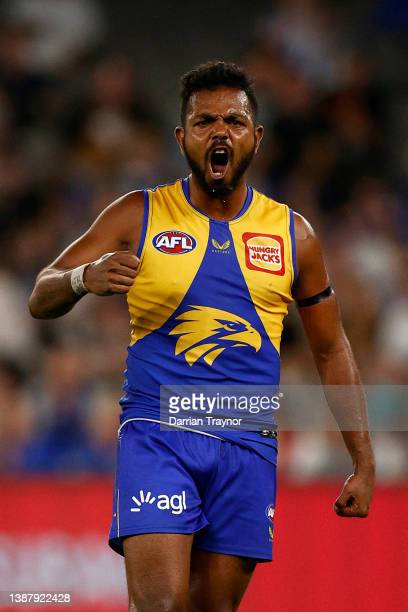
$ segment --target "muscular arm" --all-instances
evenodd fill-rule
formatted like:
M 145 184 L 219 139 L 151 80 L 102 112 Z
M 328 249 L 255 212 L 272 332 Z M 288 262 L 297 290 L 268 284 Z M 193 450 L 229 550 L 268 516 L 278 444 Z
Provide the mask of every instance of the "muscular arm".
M 130 288 L 136 275 L 138 260 L 135 254 L 139 240 L 143 216 L 143 192 L 133 192 L 120 198 L 107 207 L 94 222 L 87 232 L 65 249 L 52 263 L 39 273 L 32 293 L 29 300 L 29 309 L 34 318 L 56 318 L 70 311 L 80 298 L 72 289 L 70 279 L 71 270 L 83 264 L 89 264 L 85 271 L 84 282 L 89 292 L 99 295 L 112 295 L 116 293 L 126 293 Z
M 329 406 L 340 427 L 344 441 L 353 461 L 354 473 L 346 482 L 343 490 L 335 505 L 335 511 L 342 516 L 367 516 L 370 505 L 374 478 L 374 461 L 368 427 L 366 404 L 360 378 L 350 345 L 344 331 L 336 297 L 334 293 L 316 304 L 298 308 L 299 312 L 322 382 L 325 387 Z M 310 225 L 304 218 L 295 214 L 295 231 L 299 274 L 294 290 L 294 297 L 298 301 L 317 295 L 330 285 L 319 242 Z M 345 393 L 331 392 L 330 386 L 344 385 Z

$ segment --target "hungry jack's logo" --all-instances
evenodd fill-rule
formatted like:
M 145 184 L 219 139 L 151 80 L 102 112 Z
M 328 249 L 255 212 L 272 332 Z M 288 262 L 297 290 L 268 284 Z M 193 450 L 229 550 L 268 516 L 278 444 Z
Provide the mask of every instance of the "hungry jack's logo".
M 284 245 L 282 237 L 275 235 L 246 232 L 242 237 L 245 247 L 245 258 L 247 268 L 282 276 L 285 274 Z

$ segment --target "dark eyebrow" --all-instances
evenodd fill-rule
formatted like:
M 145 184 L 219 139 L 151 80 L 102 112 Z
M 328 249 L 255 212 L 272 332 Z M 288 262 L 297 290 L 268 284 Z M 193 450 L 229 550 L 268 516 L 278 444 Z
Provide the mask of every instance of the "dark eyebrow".
M 244 119 L 246 118 L 246 114 L 238 111 L 234 111 L 234 112 L 229 113 L 222 117 L 226 120 L 236 118 Z M 217 114 L 207 113 L 198 113 L 200 114 L 193 115 L 193 120 L 201 119 L 205 119 L 210 120 L 214 119 L 218 116 Z
M 230 113 L 227 115 L 225 117 L 226 120 L 231 119 L 236 119 L 245 120 L 247 116 L 245 113 L 242 113 L 238 111 Z
M 194 115 L 193 118 L 194 120 L 199 119 L 213 119 L 217 116 L 215 114 L 205 113 L 199 113 L 201 114 Z

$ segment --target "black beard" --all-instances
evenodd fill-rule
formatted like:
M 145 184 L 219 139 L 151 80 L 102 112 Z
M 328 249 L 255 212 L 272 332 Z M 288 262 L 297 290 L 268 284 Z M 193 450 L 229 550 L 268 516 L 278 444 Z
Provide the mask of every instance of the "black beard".
M 205 172 L 200 166 L 189 154 L 186 148 L 184 146 L 184 153 L 193 175 L 197 180 L 200 185 L 207 194 L 213 197 L 225 198 L 235 190 L 239 182 L 251 163 L 255 153 L 255 144 L 251 151 L 242 158 L 235 171 L 228 185 L 221 181 L 209 183 L 206 181 Z

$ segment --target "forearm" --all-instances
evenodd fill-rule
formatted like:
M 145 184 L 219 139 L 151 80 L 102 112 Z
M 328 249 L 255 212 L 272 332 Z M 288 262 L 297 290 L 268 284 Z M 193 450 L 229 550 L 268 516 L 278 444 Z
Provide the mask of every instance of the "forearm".
M 315 356 L 316 362 L 324 388 L 329 407 L 339 426 L 346 446 L 352 459 L 355 472 L 374 473 L 374 460 L 368 424 L 366 401 L 364 391 L 355 361 L 347 338 L 342 334 L 334 344 L 326 351 Z
M 64 271 L 53 268 L 49 268 L 41 272 L 38 277 L 34 288 L 29 300 L 29 309 L 33 317 L 41 319 L 47 319 L 60 317 L 70 311 L 74 305 L 78 302 L 81 296 L 77 295 L 72 289 L 70 277 L 71 271 Z
M 319 243 L 310 226 L 299 216 L 295 214 L 295 230 L 298 268 L 299 274 L 292 293 L 299 304 L 299 311 L 320 376 L 328 404 L 342 434 L 346 446 L 351 456 L 354 468 L 354 474 L 348 477 L 341 493 L 334 505 L 335 512 L 340 516 L 349 517 L 367 517 L 372 497 L 374 478 L 374 460 L 369 431 L 365 395 L 351 349 L 342 327 L 341 316 L 335 293 L 325 291 L 330 284 Z

